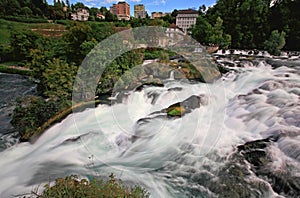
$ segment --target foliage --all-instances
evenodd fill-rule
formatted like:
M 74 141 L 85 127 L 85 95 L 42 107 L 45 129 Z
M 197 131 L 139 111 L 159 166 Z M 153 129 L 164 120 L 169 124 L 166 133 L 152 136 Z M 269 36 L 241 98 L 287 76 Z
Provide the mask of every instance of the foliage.
M 260 0 L 219 0 L 215 6 L 207 10 L 206 17 L 211 24 L 214 21 L 220 16 L 224 21 L 224 32 L 232 36 L 232 46 L 236 48 L 261 48 L 262 44 L 266 37 L 269 31 L 268 20 L 270 1 Z
M 182 116 L 180 115 L 184 114 L 185 110 L 182 106 L 177 106 L 179 107 L 173 107 L 169 109 L 167 109 L 167 115 L 170 116 Z
M 165 61 L 169 62 L 169 54 L 168 53 L 164 51 L 160 51 L 159 57 L 160 61 Z
M 197 19 L 196 25 L 191 28 L 192 36 L 194 38 L 199 42 L 204 44 L 207 45 L 217 45 L 221 47 L 228 47 L 231 43 L 231 36 L 223 32 L 223 20 L 219 17 L 217 17 L 216 21 L 214 26 L 213 26 L 209 23 L 207 19 L 200 15 Z
M 45 90 L 44 90 L 43 94 L 48 97 L 57 99 L 57 97 L 62 98 L 71 99 L 73 84 L 76 75 L 77 69 L 77 67 L 71 64 L 69 64 L 64 61 L 57 58 L 52 59 L 54 60 L 48 60 L 45 64 L 45 68 L 46 68 L 42 75 L 43 83 L 42 81 Z
M 114 60 L 112 62 L 104 71 L 97 88 L 97 94 L 111 92 L 113 89 L 114 84 L 117 82 L 124 73 L 135 66 L 142 64 L 143 60 L 143 51 L 142 49 L 138 49 L 136 50 L 130 51 L 123 54 L 119 57 L 118 57 Z
M 92 30 L 90 26 L 84 24 L 79 22 L 75 22 L 63 36 L 63 39 L 66 43 L 66 51 L 68 59 L 69 62 L 73 62 L 76 64 L 80 64 L 86 54 L 82 54 L 80 50 L 82 44 L 87 41 L 91 41 L 92 39 Z
M 300 48 L 300 11 L 299 13 L 300 1 L 298 0 L 297 1 L 291 0 L 282 0 L 280 1 L 276 1 L 274 7 L 273 5 L 270 9 L 271 12 L 269 18 L 269 23 L 272 30 L 275 30 L 282 31 L 286 32 L 286 43 L 285 48 L 291 50 L 299 50 Z
M 265 48 L 270 54 L 275 55 L 280 55 L 280 50 L 284 47 L 285 43 L 285 37 L 286 33 L 284 32 L 279 33 L 278 30 L 273 30 L 271 34 L 269 39 L 268 40 L 264 42 Z
M 46 1 L 40 0 L 1 0 L 0 3 L 0 16 L 27 16 L 25 17 L 32 16 L 37 16 L 41 17 L 44 16 L 47 6 L 48 6 Z
M 0 72 L 5 73 L 18 74 L 22 75 L 26 75 L 30 76 L 32 73 L 32 71 L 26 69 L 22 69 L 10 67 L 4 65 L 0 65 Z
M 212 27 L 211 32 L 209 35 L 208 40 L 209 43 L 215 44 L 221 47 L 228 47 L 231 43 L 231 36 L 223 33 L 223 20 L 219 17 L 218 17 L 214 26 Z
M 60 198 L 64 197 L 81 198 L 95 197 L 96 198 L 105 197 L 112 198 L 119 197 L 125 198 L 129 197 L 136 198 L 145 197 L 149 197 L 149 193 L 143 188 L 138 186 L 132 187 L 126 187 L 121 180 L 117 180 L 112 173 L 108 181 L 98 180 L 94 179 L 90 182 L 85 179 L 78 179 L 78 176 L 72 175 L 73 176 L 68 176 L 64 178 L 60 178 L 55 180 L 55 184 L 51 187 L 49 184 L 45 185 L 44 191 L 37 197 L 44 198 L 51 198 L 55 197 Z
M 33 134 L 37 129 L 39 127 L 61 109 L 69 105 L 66 101 L 60 100 L 51 100 L 45 101 L 42 97 L 36 96 L 27 96 L 18 99 L 16 106 L 13 113 L 13 117 L 11 122 L 14 127 L 19 131 L 21 141 L 28 141 Z
M 39 45 L 43 45 L 43 40 L 42 36 L 30 30 L 24 30 L 22 31 L 12 32 L 11 37 L 11 45 L 14 55 L 15 53 L 16 60 L 22 60 L 27 58 L 28 60 L 31 49 L 35 49 L 38 48 Z
M 28 17 L 26 18 L 18 16 L 5 16 L 1 18 L 12 21 L 27 23 L 48 23 L 48 20 L 43 18 L 32 18 L 34 17 L 28 18 Z

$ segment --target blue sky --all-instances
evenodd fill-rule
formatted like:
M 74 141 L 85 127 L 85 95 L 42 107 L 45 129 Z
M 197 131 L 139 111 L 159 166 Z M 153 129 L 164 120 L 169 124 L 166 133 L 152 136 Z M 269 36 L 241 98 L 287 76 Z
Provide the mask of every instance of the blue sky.
M 151 12 L 158 11 L 167 12 L 171 12 L 175 9 L 181 9 L 194 8 L 198 9 L 201 5 L 205 4 L 207 7 L 212 5 L 215 4 L 216 0 L 126 0 L 126 2 L 130 4 L 131 11 L 131 15 L 133 15 L 133 6 L 136 4 L 144 4 L 149 15 L 151 15 Z M 71 4 L 72 3 L 74 4 L 77 2 L 81 2 L 85 4 L 86 6 L 91 7 L 100 7 L 104 6 L 108 8 L 114 3 L 118 2 L 118 0 L 69 0 Z M 49 4 L 53 4 L 53 0 L 47 0 Z

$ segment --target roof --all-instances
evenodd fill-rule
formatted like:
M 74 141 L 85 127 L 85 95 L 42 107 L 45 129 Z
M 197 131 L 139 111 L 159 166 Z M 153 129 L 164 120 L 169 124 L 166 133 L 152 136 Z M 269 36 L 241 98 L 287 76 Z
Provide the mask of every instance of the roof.
M 174 28 L 174 29 L 178 28 L 175 23 L 173 23 L 168 27 L 170 28 Z
M 129 5 L 127 2 L 123 1 L 117 3 L 120 4 L 125 4 Z
M 198 14 L 198 11 L 192 9 L 188 9 L 186 10 L 180 10 L 179 9 L 178 14 Z

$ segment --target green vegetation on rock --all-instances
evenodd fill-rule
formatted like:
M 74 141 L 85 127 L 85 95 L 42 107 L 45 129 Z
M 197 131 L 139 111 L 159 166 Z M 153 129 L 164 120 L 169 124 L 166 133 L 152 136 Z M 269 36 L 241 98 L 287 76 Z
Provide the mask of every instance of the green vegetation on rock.
M 180 107 L 169 108 L 165 111 L 167 111 L 167 115 L 170 116 L 182 116 L 184 114 L 185 110 L 183 107 L 179 106 Z
M 41 194 L 34 193 L 40 198 L 61 198 L 65 197 L 80 198 L 101 198 L 105 197 L 110 198 L 146 198 L 150 196 L 150 195 L 146 190 L 139 186 L 130 187 L 126 187 L 121 180 L 116 178 L 112 173 L 110 179 L 106 181 L 95 179 L 89 182 L 88 180 L 84 179 L 78 179 L 78 176 L 68 176 L 64 178 L 60 178 L 55 180 L 55 184 L 51 186 L 50 184 L 45 185 L 45 188 Z

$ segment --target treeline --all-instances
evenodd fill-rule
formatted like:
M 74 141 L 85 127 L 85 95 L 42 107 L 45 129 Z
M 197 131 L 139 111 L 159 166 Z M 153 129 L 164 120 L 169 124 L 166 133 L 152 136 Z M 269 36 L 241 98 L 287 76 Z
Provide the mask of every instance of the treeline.
M 276 45 L 276 40 L 282 40 L 282 37 L 285 37 L 286 44 L 284 48 L 286 50 L 300 50 L 300 0 L 279 0 L 275 1 L 267 0 L 218 0 L 215 6 L 208 9 L 204 6 L 199 7 L 199 17 L 197 20 L 197 24 L 191 29 L 193 37 L 202 43 L 211 44 L 217 44 L 221 46 L 225 46 L 231 38 L 230 48 L 247 49 L 266 49 L 266 43 L 273 45 Z M 282 42 L 278 44 L 285 45 Z
M 19 17 L 32 18 L 42 18 L 46 19 L 55 20 L 70 19 L 70 14 L 75 11 L 79 8 L 83 8 L 87 9 L 90 13 L 90 20 L 96 20 L 97 13 L 99 12 L 103 13 L 106 17 L 108 21 L 115 21 L 117 20 L 116 16 L 112 15 L 107 9 L 106 7 L 101 7 L 100 9 L 96 8 L 87 8 L 84 4 L 79 2 L 75 4 L 70 4 L 69 0 L 64 1 L 60 0 L 56 1 L 53 5 L 49 5 L 46 0 L 0 0 L 0 18 L 6 18 L 13 19 L 14 16 L 17 20 Z

